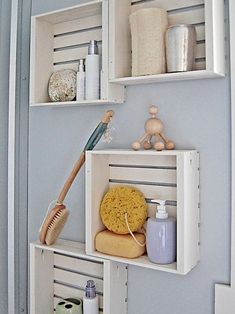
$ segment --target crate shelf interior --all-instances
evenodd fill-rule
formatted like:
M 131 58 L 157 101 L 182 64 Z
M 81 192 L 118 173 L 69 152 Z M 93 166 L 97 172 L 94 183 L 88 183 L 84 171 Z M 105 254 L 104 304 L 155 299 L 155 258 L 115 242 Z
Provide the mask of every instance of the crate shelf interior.
M 116 0 L 110 0 L 110 61 L 110 82 L 117 84 L 130 85 L 159 82 L 219 77 L 224 76 L 225 68 L 224 37 L 224 0 L 129 0 L 120 1 Z M 197 42 L 195 54 L 195 62 L 193 71 L 177 73 L 169 73 L 157 75 L 151 75 L 131 77 L 131 38 L 129 22 L 129 17 L 130 13 L 142 7 L 151 7 L 153 6 L 160 7 L 166 9 L 168 14 L 168 19 L 169 25 L 182 24 L 195 24 L 197 35 Z
M 108 20 L 108 1 L 97 0 L 72 7 L 43 14 L 32 17 L 31 44 L 31 59 L 30 82 L 30 106 L 60 106 L 91 105 L 123 102 L 124 96 L 124 91 L 123 87 L 110 85 L 108 79 Z M 62 103 L 58 102 L 50 102 L 48 94 L 48 82 L 51 75 L 54 71 L 65 69 L 72 69 L 77 71 L 78 67 L 78 60 L 85 58 L 87 54 L 89 41 L 93 39 L 98 40 L 99 52 L 102 56 L 101 85 L 100 99 L 96 101 L 76 101 Z
M 125 264 L 113 263 L 103 259 L 90 257 L 85 255 L 84 244 L 70 241 L 60 240 L 55 245 L 49 246 L 42 245 L 39 243 L 34 243 L 30 244 L 30 314 L 40 314 L 45 313 L 52 314 L 59 300 L 67 298 L 82 298 L 84 294 L 84 288 L 87 280 L 91 279 L 95 281 L 98 292 L 99 300 L 100 314 L 114 314 L 127 313 L 127 268 Z
M 86 252 L 88 255 L 95 256 L 132 265 L 180 274 L 187 274 L 198 263 L 199 257 L 199 155 L 197 151 L 164 151 L 160 152 L 152 151 L 141 151 L 135 152 L 127 150 L 112 150 L 108 151 L 99 151 L 87 152 L 86 171 Z M 149 204 L 149 199 L 161 199 L 169 201 L 167 208 L 169 215 L 177 217 L 177 259 L 176 263 L 168 265 L 159 265 L 149 262 L 147 255 L 134 259 L 121 258 L 102 254 L 95 250 L 94 242 L 96 234 L 105 229 L 100 218 L 99 211 L 100 203 L 105 193 L 110 187 L 121 184 L 134 186 L 142 191 L 148 203 L 148 217 L 155 217 L 156 205 Z

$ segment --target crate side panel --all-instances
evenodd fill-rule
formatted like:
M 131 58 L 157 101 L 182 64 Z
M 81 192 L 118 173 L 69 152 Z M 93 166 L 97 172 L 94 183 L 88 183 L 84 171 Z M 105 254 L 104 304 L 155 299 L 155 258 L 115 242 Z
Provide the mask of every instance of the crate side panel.
M 184 226 L 185 234 L 184 241 L 185 251 L 184 255 L 185 265 L 185 270 L 189 271 L 198 263 L 199 259 L 199 204 L 199 153 L 188 153 L 185 162 L 185 187 L 184 185 L 185 193 L 184 197 L 185 199 Z
M 33 244 L 31 244 L 30 255 L 30 313 L 33 314 L 49 313 L 53 313 L 53 279 L 54 281 L 53 274 L 53 252 L 48 251 L 35 248 Z
M 39 18 L 33 18 L 32 21 L 31 46 L 31 103 L 49 102 L 48 89 L 48 82 L 50 77 L 53 72 L 53 25 Z
M 184 244 L 185 236 L 185 229 L 184 231 L 185 225 L 185 192 L 184 188 L 185 186 L 185 166 L 184 168 L 185 160 L 185 154 L 181 154 L 177 156 L 177 270 L 182 273 L 184 272 L 184 260 L 185 248 Z
M 127 284 L 128 280 L 127 275 L 127 264 L 105 261 L 104 264 L 104 314 L 108 314 L 112 313 L 113 314 L 127 314 Z
M 86 165 L 86 252 L 90 253 L 94 251 L 94 243 L 96 234 L 100 231 L 105 229 L 101 221 L 99 211 L 101 201 L 104 195 L 108 190 L 109 186 L 109 155 L 93 155 L 92 152 L 87 152 L 86 159 L 87 160 Z

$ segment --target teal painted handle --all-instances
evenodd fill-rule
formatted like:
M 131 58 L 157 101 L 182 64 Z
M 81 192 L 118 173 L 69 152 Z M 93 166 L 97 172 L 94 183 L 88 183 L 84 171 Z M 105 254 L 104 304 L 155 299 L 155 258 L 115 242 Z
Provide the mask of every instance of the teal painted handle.
M 96 145 L 97 144 L 104 133 L 106 131 L 107 127 L 108 124 L 106 123 L 100 122 L 99 124 L 94 131 L 90 137 L 87 143 L 84 148 L 84 152 L 88 150 L 93 150 Z

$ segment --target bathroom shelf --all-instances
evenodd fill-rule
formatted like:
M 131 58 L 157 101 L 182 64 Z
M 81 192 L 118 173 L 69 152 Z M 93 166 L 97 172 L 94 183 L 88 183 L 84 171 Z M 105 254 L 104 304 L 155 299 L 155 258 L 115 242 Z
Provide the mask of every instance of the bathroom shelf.
M 109 83 L 109 68 L 108 53 L 109 31 L 108 27 L 109 1 L 105 0 L 95 0 L 90 2 L 32 17 L 31 37 L 30 80 L 30 106 L 48 106 L 46 105 L 61 106 L 98 105 L 110 103 L 122 103 L 124 100 L 124 86 L 114 85 Z M 79 102 L 75 101 L 63 103 L 51 103 L 48 94 L 48 84 L 50 76 L 54 71 L 66 69 L 78 70 L 78 60 L 85 58 L 87 54 L 89 41 L 93 39 L 98 40 L 99 52 L 102 56 L 101 83 L 100 100 Z
M 164 151 L 160 152 L 152 151 L 112 150 L 105 151 L 88 151 L 86 157 L 86 253 L 91 256 L 97 257 L 108 260 L 162 271 L 184 275 L 191 271 L 197 264 L 199 260 L 199 155 L 197 151 Z M 100 217 L 99 210 L 101 201 L 105 193 L 110 187 L 121 184 L 134 186 L 138 189 L 141 190 L 147 201 L 151 199 L 161 199 L 170 201 L 171 206 L 167 206 L 168 214 L 177 218 L 177 259 L 176 263 L 168 265 L 158 265 L 150 262 L 146 255 L 135 259 L 122 258 L 103 254 L 97 251 L 94 246 L 96 234 L 105 229 Z M 156 205 L 148 204 L 148 217 L 154 217 L 156 210 Z
M 56 244 L 49 246 L 43 245 L 38 242 L 30 244 L 30 314 L 54 313 L 55 305 L 62 299 L 69 298 L 82 298 L 84 294 L 84 287 L 87 280 L 91 279 L 95 281 L 98 292 L 99 300 L 100 314 L 127 314 L 127 268 L 125 264 L 113 262 L 85 255 L 84 244 L 82 243 L 63 240 L 58 240 Z
M 199 70 L 195 71 L 191 71 L 180 73 L 170 73 L 155 75 L 142 76 L 134 77 L 127 77 L 110 80 L 110 83 L 113 83 L 127 86 L 127 85 L 148 84 L 154 83 L 169 82 L 174 81 L 193 80 L 211 78 L 221 78 L 221 75 L 213 72 L 211 72 L 204 70 Z
M 106 100 L 95 100 L 91 101 L 86 100 L 82 101 L 77 101 L 59 102 L 55 102 L 39 103 L 31 104 L 30 107 L 69 107 L 67 106 L 72 107 L 83 106 L 87 105 L 88 106 L 106 104 L 115 104 L 117 103 L 113 102 Z
M 162 0 L 125 0 L 121 1 L 115 0 L 109 0 L 109 28 L 110 32 L 109 53 L 109 81 L 115 85 L 131 85 L 186 80 L 191 80 L 209 78 L 217 78 L 225 76 L 224 27 L 224 1 L 222 0 Z M 139 8 L 154 6 L 167 9 L 169 25 L 182 24 L 195 24 L 197 35 L 197 44 L 195 50 L 195 58 L 194 71 L 178 73 L 168 73 L 157 75 L 131 77 L 131 38 L 129 22 L 129 15 Z

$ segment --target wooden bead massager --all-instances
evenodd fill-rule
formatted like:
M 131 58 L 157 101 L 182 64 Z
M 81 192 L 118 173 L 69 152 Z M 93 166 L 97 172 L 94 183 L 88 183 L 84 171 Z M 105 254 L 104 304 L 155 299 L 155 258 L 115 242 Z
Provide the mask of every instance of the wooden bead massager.
M 151 149 L 152 147 L 156 150 L 158 151 L 162 151 L 164 149 L 172 150 L 175 146 L 174 143 L 166 138 L 163 132 L 164 127 L 162 121 L 156 118 L 158 110 L 156 106 L 152 105 L 149 109 L 149 112 L 151 116 L 146 122 L 144 128 L 145 128 L 145 132 L 143 136 L 137 141 L 133 142 L 132 145 L 133 150 L 140 150 L 142 145 L 145 150 Z M 156 141 L 153 145 L 152 141 L 156 137 Z

